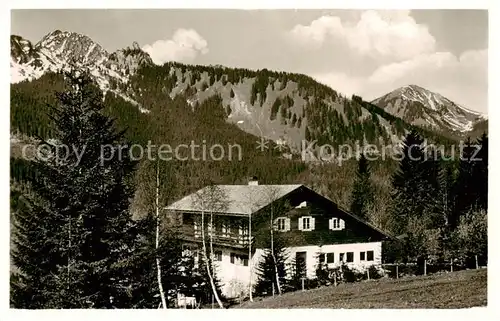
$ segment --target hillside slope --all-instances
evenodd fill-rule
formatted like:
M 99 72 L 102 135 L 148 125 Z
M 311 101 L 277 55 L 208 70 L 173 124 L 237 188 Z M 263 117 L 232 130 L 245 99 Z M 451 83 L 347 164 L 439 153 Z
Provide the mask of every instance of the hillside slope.
M 487 268 L 477 270 L 467 270 L 439 275 L 412 277 L 397 279 L 383 279 L 358 283 L 342 284 L 336 287 L 332 286 L 301 292 L 287 293 L 281 296 L 273 298 L 268 298 L 252 303 L 247 301 L 241 308 L 281 308 L 303 308 L 360 309 L 373 308 L 377 309 L 412 308 L 464 308 L 487 305 Z
M 251 134 L 267 138 L 285 145 L 296 151 L 301 149 L 305 140 L 316 141 L 318 145 L 329 144 L 335 147 L 344 144 L 364 143 L 387 144 L 400 142 L 401 138 L 412 126 L 398 117 L 391 117 L 381 108 L 374 105 L 367 109 L 360 99 L 350 99 L 304 75 L 270 71 L 266 69 L 255 71 L 214 66 L 198 66 L 170 63 L 160 66 L 154 65 L 149 56 L 136 45 L 110 54 L 88 37 L 75 33 L 56 30 L 42 38 L 36 45 L 18 36 L 11 36 L 11 83 L 15 84 L 38 79 L 47 73 L 72 68 L 84 69 L 90 72 L 104 93 L 111 92 L 137 106 L 141 112 L 149 112 L 158 101 L 159 96 L 164 95 L 172 99 L 181 95 L 193 110 L 207 98 L 220 96 L 220 107 L 224 112 L 226 122 L 234 124 L 240 129 Z

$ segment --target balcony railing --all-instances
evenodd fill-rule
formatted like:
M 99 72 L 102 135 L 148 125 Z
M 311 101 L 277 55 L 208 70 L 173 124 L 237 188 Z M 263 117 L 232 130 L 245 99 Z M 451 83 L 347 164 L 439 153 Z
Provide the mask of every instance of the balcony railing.
M 213 242 L 220 244 L 238 246 L 248 246 L 249 242 L 249 238 L 247 234 L 229 233 L 218 230 L 213 231 L 213 235 L 211 238 L 211 231 L 206 230 L 205 233 L 206 241 L 209 241 L 212 237 Z M 182 234 L 184 238 L 191 240 L 198 241 L 202 242 L 202 236 L 201 229 L 196 229 L 192 226 L 186 226 L 186 225 L 182 227 Z

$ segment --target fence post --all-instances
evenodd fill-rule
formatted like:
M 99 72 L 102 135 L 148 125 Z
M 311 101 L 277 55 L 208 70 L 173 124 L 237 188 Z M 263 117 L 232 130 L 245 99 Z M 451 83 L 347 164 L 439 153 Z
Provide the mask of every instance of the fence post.
M 302 283 L 301 281 L 302 285 L 302 291 L 304 291 L 305 290 L 304 285 L 304 278 L 301 278 Z
M 427 274 L 427 260 L 424 260 L 424 276 L 428 275 Z
M 476 254 L 475 257 L 476 269 L 478 269 L 479 268 L 478 263 L 478 257 Z
M 399 277 L 399 273 L 398 269 L 399 265 L 400 264 L 396 263 L 396 279 L 400 278 Z
M 275 292 L 274 281 L 272 283 L 272 296 L 274 297 L 275 296 Z
M 370 272 L 368 267 L 367 272 L 367 279 L 370 280 Z
M 450 259 L 450 262 L 451 272 L 453 272 L 453 259 Z

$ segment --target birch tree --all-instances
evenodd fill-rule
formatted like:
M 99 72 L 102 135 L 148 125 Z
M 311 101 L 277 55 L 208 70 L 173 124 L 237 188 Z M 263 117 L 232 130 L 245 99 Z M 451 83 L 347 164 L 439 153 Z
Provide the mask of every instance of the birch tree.
M 214 297 L 220 308 L 224 308 L 219 295 L 215 281 L 214 254 L 213 248 L 214 222 L 214 213 L 223 212 L 227 207 L 226 197 L 224 191 L 216 185 L 211 184 L 195 194 L 195 206 L 199 208 L 201 212 L 201 225 L 202 247 L 202 253 L 207 273 Z M 209 238 L 208 243 L 209 248 L 207 250 L 206 230 L 205 232 L 206 225 L 208 225 Z M 208 224 L 205 223 L 205 217 L 207 212 L 209 215 L 209 220 Z M 210 256 L 206 253 L 210 250 Z

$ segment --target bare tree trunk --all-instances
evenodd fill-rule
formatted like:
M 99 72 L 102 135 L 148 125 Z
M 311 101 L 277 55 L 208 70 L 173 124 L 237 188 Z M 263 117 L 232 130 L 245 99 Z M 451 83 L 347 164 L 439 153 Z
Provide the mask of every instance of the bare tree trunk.
M 213 261 L 214 256 L 213 245 L 213 234 L 214 230 L 213 219 L 213 211 L 211 211 L 210 214 L 210 254 Z M 212 263 L 213 265 L 213 262 Z
M 252 225 L 251 214 L 249 214 L 249 231 L 248 236 L 249 252 L 248 256 L 249 268 L 250 272 L 249 275 L 249 298 L 250 302 L 253 302 L 252 285 L 252 276 L 253 260 L 251 259 L 252 257 L 252 246 L 251 248 L 252 239 L 251 234 L 252 236 L 252 231 L 251 227 Z
M 201 224 L 202 230 L 202 235 L 203 255 L 205 262 L 205 264 L 212 289 L 215 298 L 220 308 L 224 308 L 223 307 L 222 303 L 218 295 L 213 277 L 211 272 L 210 263 L 207 256 L 207 251 L 205 238 L 204 221 L 204 204 L 202 204 L 202 220 Z
M 156 213 L 156 242 L 155 246 L 157 253 L 159 248 L 159 229 L 160 225 L 159 208 L 159 181 L 160 183 L 159 176 L 159 164 L 157 164 L 156 177 L 156 197 L 155 201 Z M 157 280 L 159 288 L 160 295 L 163 309 L 167 309 L 166 299 L 162 284 L 160 259 L 158 253 L 156 254 L 157 276 Z
M 279 280 L 279 275 L 277 266 L 277 262 L 276 257 L 274 251 L 274 236 L 273 232 L 274 228 L 273 213 L 273 209 L 271 206 L 271 227 L 270 231 L 271 237 L 271 253 L 274 263 L 275 272 L 278 294 L 281 295 L 281 288 Z
M 67 269 L 68 291 L 70 287 L 69 279 L 70 281 L 70 267 L 71 243 L 71 216 L 69 216 L 68 225 L 68 256 L 67 265 Z

